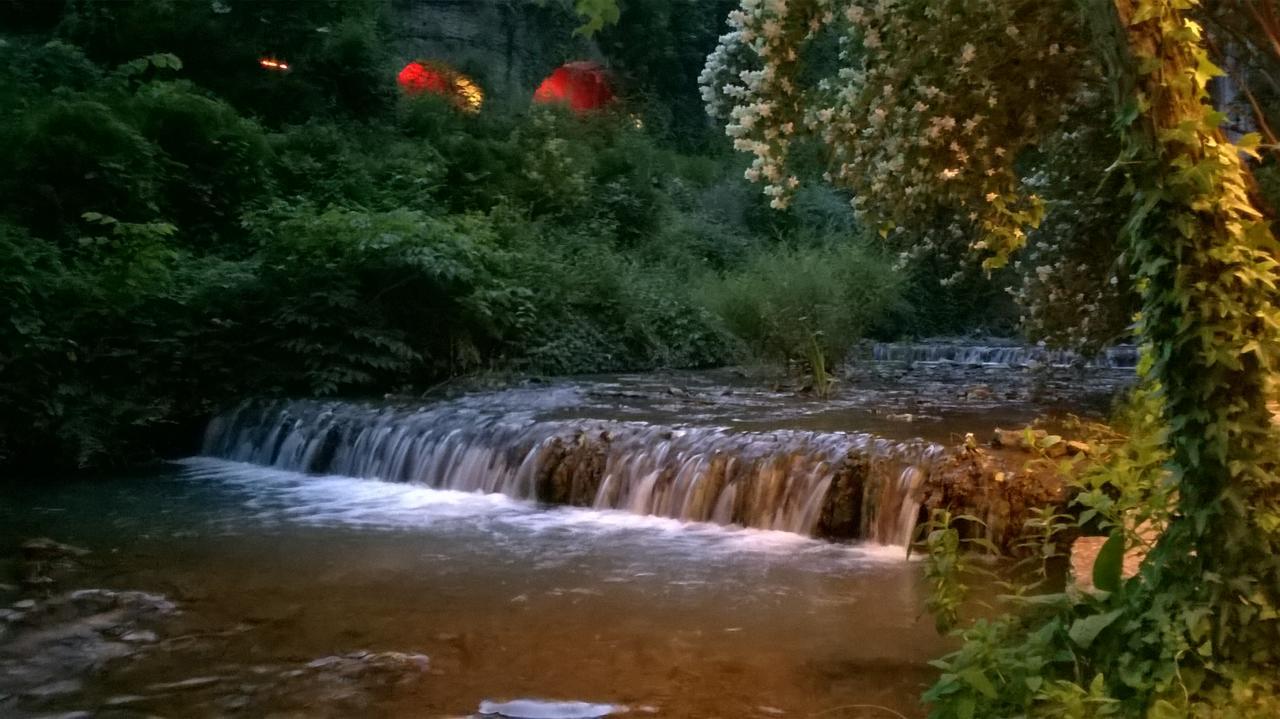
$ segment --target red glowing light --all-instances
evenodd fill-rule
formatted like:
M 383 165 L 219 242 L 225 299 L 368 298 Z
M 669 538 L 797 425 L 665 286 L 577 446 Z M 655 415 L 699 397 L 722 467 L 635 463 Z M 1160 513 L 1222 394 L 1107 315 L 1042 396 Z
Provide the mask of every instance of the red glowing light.
M 591 62 L 570 62 L 558 68 L 541 83 L 534 95 L 534 101 L 540 103 L 567 103 L 574 112 L 583 112 L 602 108 L 613 101 L 614 95 L 607 73 L 601 66 Z
M 447 91 L 448 85 L 442 73 L 428 67 L 417 61 L 408 64 L 400 72 L 398 76 L 398 83 L 408 94 L 419 94 L 428 92 L 443 94 Z
M 438 63 L 414 61 L 406 65 L 398 74 L 397 81 L 406 94 L 415 95 L 430 93 L 446 97 L 458 107 L 469 112 L 477 112 L 482 105 L 484 98 L 483 90 L 471 79 L 446 65 Z
M 282 71 L 288 71 L 291 67 L 285 62 L 270 58 L 261 58 L 259 61 L 260 66 L 267 69 Z

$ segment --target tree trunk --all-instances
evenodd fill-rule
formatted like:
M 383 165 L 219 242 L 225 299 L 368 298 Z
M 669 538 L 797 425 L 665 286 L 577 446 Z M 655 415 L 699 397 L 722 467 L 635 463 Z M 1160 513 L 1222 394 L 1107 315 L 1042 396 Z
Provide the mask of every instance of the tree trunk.
M 1276 346 L 1278 321 L 1275 308 L 1277 244 L 1267 221 L 1249 199 L 1250 174 L 1239 152 L 1214 120 L 1208 90 L 1207 54 L 1199 30 L 1177 0 L 1114 0 L 1117 40 L 1124 38 L 1112 65 L 1122 88 L 1121 120 L 1126 126 L 1135 194 L 1134 212 L 1127 230 L 1129 250 L 1143 288 L 1141 331 L 1153 358 L 1151 376 L 1162 389 L 1179 504 L 1174 521 L 1152 557 L 1143 579 L 1157 592 L 1198 579 L 1194 601 L 1223 609 L 1212 634 L 1217 657 L 1234 655 L 1247 625 L 1280 605 L 1280 569 L 1277 565 L 1280 484 L 1276 479 L 1277 449 L 1265 392 Z M 1269 626 L 1274 636 L 1276 621 L 1251 627 L 1255 633 Z

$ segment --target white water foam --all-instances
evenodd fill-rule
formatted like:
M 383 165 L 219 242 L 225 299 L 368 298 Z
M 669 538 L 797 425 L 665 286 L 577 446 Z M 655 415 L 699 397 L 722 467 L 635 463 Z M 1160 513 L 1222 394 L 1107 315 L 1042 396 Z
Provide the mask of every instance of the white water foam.
M 175 462 L 183 468 L 182 481 L 214 484 L 235 490 L 252 519 L 262 523 L 393 531 L 444 530 L 459 526 L 532 538 L 541 535 L 570 535 L 588 543 L 607 539 L 652 546 L 659 551 L 697 556 L 743 554 L 777 557 L 807 557 L 840 563 L 899 563 L 907 560 L 903 546 L 871 544 L 834 544 L 789 532 L 694 522 L 617 510 L 598 510 L 559 506 L 545 507 L 503 495 L 428 488 L 421 485 L 336 476 L 315 476 L 215 458 L 195 457 Z

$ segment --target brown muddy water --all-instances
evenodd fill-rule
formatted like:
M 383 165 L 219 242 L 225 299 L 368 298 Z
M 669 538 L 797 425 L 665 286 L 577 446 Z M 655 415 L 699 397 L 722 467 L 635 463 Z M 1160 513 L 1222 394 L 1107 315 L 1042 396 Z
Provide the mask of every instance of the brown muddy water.
M 230 412 L 211 426 L 205 454 L 145 473 L 37 485 L 16 480 L 0 490 L 0 586 L 0 695 L 0 717 L 457 717 L 506 715 L 533 719 L 614 715 L 633 717 L 922 717 L 919 693 L 935 676 L 926 663 L 949 649 L 925 614 L 920 565 L 905 557 L 912 481 L 927 470 L 937 442 L 1068 411 L 1090 411 L 1127 378 L 1123 367 L 1082 383 L 1076 370 L 1048 381 L 982 362 L 934 361 L 948 352 L 933 348 L 920 361 L 866 363 L 829 403 L 759 389 L 727 372 L 591 378 L 427 403 L 357 404 L 273 403 Z M 811 538 L 825 521 L 820 508 L 843 461 L 856 454 L 871 457 L 854 541 L 835 543 Z M 568 507 L 539 503 L 568 447 L 585 446 L 586 438 L 603 445 L 587 458 L 593 483 L 564 495 Z M 29 547 L 27 561 L 8 551 L 37 536 L 86 548 L 88 555 Z M 500 704 L 523 699 L 590 704 Z

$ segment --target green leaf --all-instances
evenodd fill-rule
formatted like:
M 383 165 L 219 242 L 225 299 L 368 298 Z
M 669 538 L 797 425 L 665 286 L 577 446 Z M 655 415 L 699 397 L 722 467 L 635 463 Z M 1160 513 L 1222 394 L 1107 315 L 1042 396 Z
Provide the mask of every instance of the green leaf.
M 1102 614 L 1092 615 L 1076 620 L 1068 631 L 1069 638 L 1083 649 L 1089 647 L 1100 633 L 1112 624 L 1123 614 L 1123 610 L 1116 610 Z
M 960 671 L 958 674 L 963 680 L 986 697 L 993 699 L 997 698 L 997 692 L 995 687 L 980 669 L 974 668 L 970 668 Z
M 1119 531 L 1111 535 L 1100 550 L 1095 560 L 1092 571 L 1093 585 L 1102 591 L 1113 592 L 1119 589 L 1121 581 L 1125 548 L 1124 536 Z
M 575 12 L 584 19 L 585 23 L 574 32 L 589 37 L 593 35 L 606 25 L 616 23 L 620 16 L 620 9 L 616 0 L 575 0 Z

